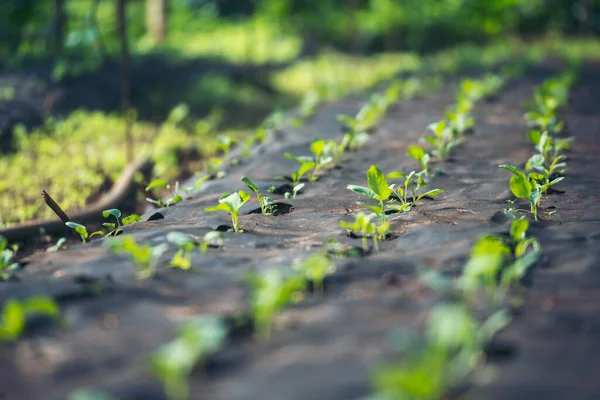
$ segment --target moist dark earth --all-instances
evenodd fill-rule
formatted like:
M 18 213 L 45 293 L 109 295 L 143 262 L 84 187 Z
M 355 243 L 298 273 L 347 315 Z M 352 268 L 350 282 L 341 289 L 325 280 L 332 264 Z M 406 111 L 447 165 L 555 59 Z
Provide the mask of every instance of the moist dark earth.
M 194 256 L 192 271 L 171 270 L 166 265 L 174 250 L 166 253 L 154 280 L 137 281 L 131 261 L 108 253 L 99 241 L 54 253 L 37 253 L 18 274 L 19 282 L 0 283 L 0 300 L 43 294 L 53 296 L 61 306 L 63 323 L 37 323 L 17 343 L 0 346 L 0 391 L 6 399 L 60 399 L 79 388 L 97 388 L 127 399 L 165 399 L 160 384 L 147 372 L 148 354 L 174 337 L 178 323 L 196 315 L 220 315 L 230 320 L 248 308 L 248 290 L 242 279 L 243 273 L 270 268 L 289 269 L 293 263 L 320 249 L 328 237 L 353 246 L 360 246 L 360 240 L 348 237 L 338 224 L 359 211 L 358 196 L 345 188 L 349 184 L 366 184 L 366 170 L 374 163 L 385 172 L 416 170 L 417 164 L 405 154 L 409 145 L 418 143 L 429 123 L 439 120 L 454 98 L 456 87 L 450 82 L 444 90 L 422 99 L 401 102 L 390 111 L 363 150 L 350 155 L 339 168 L 333 169 L 291 201 L 276 195 L 278 201 L 294 205 L 290 213 L 273 217 L 249 212 L 258 207 L 254 200 L 244 206 L 240 222 L 245 234 L 225 233 L 225 248 Z M 446 190 L 434 200 L 424 200 L 410 212 L 391 216 L 393 239 L 383 242 L 381 252 L 337 261 L 337 273 L 327 278 L 324 295 L 313 294 L 279 314 L 270 342 L 256 341 L 245 327 L 234 327 L 225 347 L 209 359 L 204 371 L 195 371 L 190 380 L 192 399 L 244 400 L 351 400 L 370 395 L 369 370 L 390 355 L 389 332 L 398 327 L 421 329 L 429 311 L 442 299 L 417 278 L 418 269 L 431 268 L 458 275 L 475 239 L 482 234 L 507 232 L 509 223 L 500 213 L 512 197 L 508 189 L 509 173 L 497 167 L 504 162 L 522 167 L 533 151 L 526 138 L 523 103 L 531 98 L 533 87 L 561 70 L 560 62 L 547 62 L 508 84 L 494 100 L 477 104 L 475 133 L 456 151 L 453 161 L 435 165 L 445 172 L 435 177 L 429 187 Z M 546 195 L 542 201 L 542 219 L 529 229 L 544 247 L 543 259 L 535 268 L 523 307 L 510 326 L 498 335 L 499 355 L 488 360 L 479 380 L 461 395 L 469 399 L 600 399 L 600 178 L 597 171 L 600 166 L 600 65 L 585 64 L 562 115 L 575 141 L 569 153 L 567 178 L 557 186 L 565 193 Z M 281 183 L 273 177 L 290 174 L 296 163 L 283 157 L 283 152 L 306 156 L 312 138 L 337 138 L 341 133 L 336 114 L 354 114 L 362 101 L 349 100 L 323 106 L 305 127 L 288 131 L 277 141 L 257 149 L 257 156 L 229 170 L 226 179 L 209 182 L 201 191 L 177 206 L 159 211 L 165 218 L 125 227 L 139 240 L 161 243 L 170 230 L 199 235 L 231 222 L 226 214 L 206 214 L 203 208 L 214 205 L 222 193 L 245 188 L 239 179 L 246 174 L 263 190 Z M 99 283 L 105 288 L 101 294 L 91 289 Z

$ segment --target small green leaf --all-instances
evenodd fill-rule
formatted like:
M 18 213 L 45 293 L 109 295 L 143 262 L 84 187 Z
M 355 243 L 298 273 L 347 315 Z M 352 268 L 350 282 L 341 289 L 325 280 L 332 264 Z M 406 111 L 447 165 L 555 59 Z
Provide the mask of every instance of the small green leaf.
M 145 191 L 148 191 L 155 188 L 166 188 L 168 187 L 168 183 L 164 180 L 160 179 L 158 179 L 153 181 L 146 187 Z
M 377 195 L 374 191 L 369 188 L 363 187 L 364 186 L 352 185 L 348 185 L 347 188 L 348 189 L 354 192 L 370 198 L 372 199 L 376 199 Z
M 111 209 L 102 211 L 103 218 L 107 218 L 112 215 L 114 217 L 118 220 L 121 218 L 121 211 L 117 209 Z
M 367 173 L 368 186 L 376 195 L 376 200 L 387 200 L 390 196 L 393 190 L 389 189 L 389 184 L 385 176 L 381 170 L 377 166 L 373 165 L 369 169 Z
M 532 190 L 532 186 L 527 177 L 517 168 L 513 166 L 504 164 L 499 166 L 513 173 L 514 175 L 510 180 L 510 188 L 513 194 L 518 198 L 529 198 Z
M 24 311 L 26 315 L 41 315 L 54 318 L 59 316 L 60 314 L 59 306 L 57 304 L 52 298 L 45 296 L 32 296 L 23 301 L 22 306 Z
M 249 189 L 258 194 L 259 192 L 258 188 L 255 185 L 250 179 L 244 176 L 240 179 L 248 186 Z
M 139 215 L 135 214 L 132 214 L 128 216 L 124 218 L 123 217 L 122 223 L 124 226 L 129 225 L 133 223 L 137 223 L 141 222 L 141 218 Z
M 417 161 L 421 161 L 426 154 L 427 154 L 425 150 L 422 147 L 414 145 L 410 145 L 408 149 L 407 155 L 417 160 Z
M 514 241 L 518 242 L 524 239 L 527 231 L 529 227 L 529 221 L 523 218 L 512 221 L 510 229 L 510 236 Z

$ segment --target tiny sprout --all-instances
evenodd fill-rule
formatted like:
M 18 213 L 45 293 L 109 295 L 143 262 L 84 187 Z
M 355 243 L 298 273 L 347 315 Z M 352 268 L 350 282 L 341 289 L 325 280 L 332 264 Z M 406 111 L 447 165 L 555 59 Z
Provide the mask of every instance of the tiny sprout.
M 126 217 L 121 220 L 122 214 L 120 210 L 116 209 L 111 209 L 102 211 L 103 218 L 110 218 L 111 216 L 115 219 L 116 223 L 103 223 L 102 226 L 112 229 L 106 236 L 118 236 L 123 232 L 122 227 L 128 225 L 135 223 L 141 222 L 141 217 L 136 214 L 132 214 Z
M 424 140 L 434 146 L 434 150 L 432 152 L 438 159 L 442 161 L 448 158 L 455 147 L 463 141 L 459 138 L 455 138 L 453 131 L 446 123 L 446 121 L 442 120 L 438 122 L 430 124 L 428 127 L 434 134 L 433 136 L 424 136 Z
M 174 192 L 170 194 L 166 201 L 160 200 L 154 200 L 146 197 L 146 201 L 156 205 L 158 208 L 168 207 L 183 201 L 183 197 L 180 192 L 179 183 L 180 182 L 176 182 Z M 168 192 L 170 189 L 170 185 L 165 181 L 161 179 L 158 179 L 153 181 L 146 187 L 145 191 L 147 192 L 153 189 L 158 188 L 164 188 Z M 184 188 L 184 192 L 188 191 Z
M 369 251 L 368 238 L 372 238 L 375 250 L 375 251 L 379 251 L 379 242 L 385 239 L 388 232 L 391 226 L 388 221 L 380 221 L 378 214 L 366 214 L 361 212 L 355 215 L 355 220 L 352 222 L 341 221 L 340 226 L 348 231 L 348 233 L 352 233 L 361 238 L 363 252 L 367 253 Z
M 126 255 L 132 260 L 136 269 L 138 279 L 146 279 L 153 276 L 158 262 L 160 258 L 168 249 L 168 245 L 164 243 L 152 247 L 149 243 L 138 244 L 133 236 L 128 235 L 111 239 L 105 242 L 105 246 L 112 252 Z
M 216 206 L 204 209 L 207 212 L 224 211 L 231 215 L 232 223 L 235 232 L 241 232 L 239 228 L 239 220 L 238 216 L 240 208 L 250 199 L 250 195 L 244 191 L 240 191 L 233 193 L 226 193 L 222 195 L 219 199 L 219 204 Z
M 9 298 L 4 304 L 0 318 L 0 341 L 12 342 L 21 337 L 24 332 L 26 327 L 27 319 L 32 316 L 44 316 L 57 319 L 60 315 L 59 307 L 52 298 L 44 296 L 33 296 L 21 301 L 15 299 Z
M 298 192 L 304 188 L 305 184 L 300 182 L 303 177 L 309 172 L 309 180 L 314 180 L 312 173 L 313 170 L 316 166 L 315 162 L 313 161 L 311 157 L 295 157 L 289 153 L 285 153 L 284 156 L 289 159 L 292 159 L 296 161 L 300 164 L 299 168 L 291 174 L 292 193 L 286 193 L 286 198 L 295 198 Z
M 161 347 L 150 356 L 150 371 L 161 380 L 165 388 L 166 393 L 169 400 L 187 400 L 190 396 L 187 380 L 195 366 L 220 349 L 224 344 L 227 337 L 227 329 L 221 320 L 216 317 L 200 317 L 183 323 L 179 328 L 177 338 Z
M 251 191 L 253 191 L 257 196 L 261 210 L 263 215 L 273 215 L 276 210 L 276 206 L 274 201 L 272 198 L 265 196 L 261 194 L 256 185 L 247 177 L 243 176 L 241 179 Z
M 295 274 L 290 276 L 285 276 L 280 270 L 274 269 L 270 269 L 264 271 L 251 273 L 247 274 L 246 279 L 251 289 L 250 311 L 253 320 L 255 332 L 257 337 L 268 340 L 271 332 L 273 319 L 279 310 L 299 299 L 301 292 L 305 289 L 306 281 L 302 275 Z
M 304 275 L 307 280 L 313 283 L 314 292 L 319 293 L 324 293 L 324 279 L 331 274 L 335 273 L 336 269 L 335 265 L 325 253 L 315 253 L 310 256 L 303 262 L 295 265 L 294 268 Z
M 90 234 L 85 226 L 71 221 L 65 223 L 66 226 L 74 230 L 80 237 L 82 241 L 82 243 L 85 243 L 94 236 L 101 236 L 105 233 L 102 230 L 96 231 L 91 234 Z
M 187 270 L 191 268 L 191 252 L 198 247 L 203 255 L 207 253 L 210 246 L 223 246 L 223 241 L 221 233 L 216 231 L 212 231 L 205 234 L 202 239 L 179 232 L 169 232 L 167 235 L 167 241 L 176 246 L 178 250 L 173 257 L 170 263 L 170 266 L 184 270 Z
M 67 242 L 66 238 L 62 237 L 57 240 L 56 244 L 46 249 L 47 252 L 56 252 L 61 249 L 61 248 L 67 244 Z M 0 269 L 1 271 L 1 267 Z

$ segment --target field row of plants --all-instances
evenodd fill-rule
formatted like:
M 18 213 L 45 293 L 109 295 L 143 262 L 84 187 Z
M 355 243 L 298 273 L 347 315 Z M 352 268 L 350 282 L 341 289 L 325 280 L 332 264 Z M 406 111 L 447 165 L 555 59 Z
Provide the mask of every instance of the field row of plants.
M 103 193 L 117 178 L 128 162 L 123 146 L 123 134 L 126 130 L 127 120 L 119 116 L 80 110 L 65 118 L 48 118 L 44 125 L 29 132 L 20 127 L 15 130 L 14 153 L 0 157 L 0 169 L 7 172 L 0 177 L 0 227 L 7 227 L 38 218 L 52 218 L 52 211 L 46 208 L 38 193 L 44 188 L 67 211 L 79 210 Z M 334 100 L 371 87 L 400 73 L 416 73 L 424 69 L 432 74 L 430 79 L 408 80 L 405 90 L 417 93 L 438 88 L 442 80 L 441 75 L 454 74 L 466 68 L 491 68 L 515 57 L 537 62 L 551 55 L 557 55 L 574 58 L 597 54 L 595 42 L 581 42 L 556 39 L 527 44 L 508 40 L 485 46 L 464 45 L 423 57 L 410 53 L 364 58 L 327 54 L 297 63 L 273 75 L 273 82 L 277 90 L 300 99 L 300 114 L 313 108 L 320 102 Z M 205 119 L 194 121 L 189 116 L 186 104 L 174 108 L 167 120 L 158 127 L 141 121 L 133 124 L 132 135 L 138 157 L 147 153 L 155 164 L 149 181 L 159 178 L 173 184 L 174 179 L 206 169 L 210 175 L 221 157 L 211 160 L 222 148 L 215 134 L 219 127 L 222 113 L 216 111 Z M 260 133 L 235 130 L 222 132 L 220 136 L 232 138 L 244 143 Z M 281 121 L 281 112 L 276 111 L 266 121 Z M 186 161 L 184 171 L 182 160 Z
M 369 399 L 378 400 L 415 399 L 437 399 L 462 382 L 472 377 L 475 370 L 485 362 L 488 349 L 495 334 L 510 323 L 514 314 L 524 303 L 523 279 L 541 258 L 542 246 L 536 238 L 527 233 L 531 222 L 524 216 L 517 218 L 512 212 L 525 212 L 531 214 L 537 222 L 539 202 L 552 186 L 564 179 L 566 165 L 564 152 L 573 138 L 560 137 L 564 126 L 557 113 L 559 108 L 567 104 L 569 91 L 576 78 L 577 65 L 570 65 L 565 72 L 544 82 L 535 89 L 532 103 L 528 104 L 525 116 L 531 129 L 527 135 L 537 152 L 526 162 L 525 173 L 514 166 L 499 165 L 515 174 L 510 181 L 510 189 L 517 199 L 528 199 L 531 210 L 510 208 L 503 210 L 511 222 L 507 234 L 488 234 L 477 239 L 459 277 L 451 279 L 435 271 L 421 271 L 421 279 L 445 298 L 452 300 L 437 305 L 429 314 L 425 336 L 407 332 L 400 350 L 402 354 L 402 361 L 380 365 L 373 373 L 373 384 L 377 394 Z
M 509 208 L 507 214 L 511 220 L 508 235 L 486 235 L 476 241 L 461 276 L 453 280 L 432 271 L 422 271 L 421 279 L 454 300 L 439 305 L 431 312 L 425 337 L 413 337 L 403 361 L 378 367 L 373 375 L 375 399 L 437 399 L 457 382 L 463 380 L 484 360 L 485 348 L 495 333 L 510 323 L 511 315 L 507 307 L 513 307 L 522 301 L 517 292 L 522 278 L 538 260 L 542 252 L 540 243 L 528 233 L 530 222 L 524 217 L 518 218 L 511 213 L 522 210 Z M 517 78 L 526 69 L 526 63 L 503 70 L 501 75 L 487 74 L 480 80 L 465 79 L 460 82 L 455 103 L 447 111 L 446 118 L 430 126 L 432 134 L 423 138 L 424 146 L 410 146 L 407 154 L 419 163 L 420 171 L 384 173 L 374 164 L 367 173 L 367 186 L 348 185 L 349 189 L 370 199 L 372 203 L 358 203 L 370 213 L 359 213 L 353 222 L 342 222 L 341 227 L 362 241 L 364 256 L 370 252 L 369 238 L 376 252 L 390 230 L 394 214 L 411 211 L 424 196 L 433 197 L 443 192 L 439 189 L 426 189 L 437 173 L 428 163 L 433 159 L 444 163 L 475 128 L 473 109 L 478 101 L 497 95 L 507 80 Z M 571 139 L 560 137 L 563 127 L 556 112 L 567 102 L 569 87 L 574 83 L 576 67 L 572 67 L 560 76 L 545 81 L 536 91 L 526 116 L 532 128 L 528 136 L 538 152 L 527 161 L 528 176 L 516 167 L 501 165 L 515 174 L 510 180 L 510 189 L 517 198 L 528 199 L 535 221 L 542 195 L 561 180 L 566 167 L 564 153 Z M 354 254 L 346 252 L 332 242 L 323 251 L 313 254 L 286 273 L 275 268 L 250 274 L 244 277 L 251 290 L 247 312 L 258 339 L 269 339 L 274 317 L 282 308 L 297 302 L 310 293 L 323 293 L 325 278 L 336 271 L 335 259 Z M 411 88 L 413 80 L 392 82 L 383 93 L 373 95 L 355 116 L 339 116 L 345 132 L 339 141 L 316 139 L 310 143 L 311 156 L 284 155 L 299 162 L 298 169 L 291 174 L 290 190 L 284 196 L 290 200 L 301 194 L 306 184 L 316 181 L 351 152 L 360 150 L 391 107 L 401 98 L 410 98 L 416 94 Z M 82 226 L 72 222 L 66 223 L 79 234 L 84 242 L 96 235 L 106 237 L 105 245 L 109 250 L 129 257 L 135 266 L 139 279 L 151 278 L 171 244 L 176 250 L 168 266 L 185 270 L 192 268 L 192 252 L 207 253 L 211 247 L 222 247 L 225 239 L 220 232 L 209 232 L 203 238 L 172 231 L 166 237 L 166 242 L 155 246 L 137 242 L 132 235 L 120 235 L 127 224 L 139 222 L 139 216 L 133 215 L 123 218 L 119 210 L 105 210 L 107 233 L 89 232 Z M 150 369 L 163 383 L 169 398 L 177 400 L 189 398 L 187 379 L 193 368 L 226 343 L 228 323 L 218 318 L 206 317 L 192 320 L 182 325 L 176 338 L 150 356 Z M 0 339 L 14 341 L 23 333 L 28 315 L 40 314 L 55 317 L 59 315 L 57 305 L 49 298 L 34 298 L 21 302 L 9 300 L 4 305 Z M 239 209 L 252 197 L 247 191 L 224 193 L 217 205 L 205 211 L 225 211 L 232 217 L 232 231 L 241 232 Z M 276 201 L 261 192 L 247 176 L 241 181 L 254 193 L 264 215 L 276 216 Z M 0 272 L 9 274 L 17 268 L 13 260 L 14 252 L 5 241 L 0 241 Z M 256 142 L 267 142 L 276 132 L 272 119 L 256 131 L 247 149 Z M 184 197 L 177 187 L 168 199 L 156 200 L 162 208 L 183 201 Z M 199 177 L 197 188 L 207 179 L 219 177 L 223 162 L 216 162 L 215 173 Z M 221 138 L 222 153 L 231 155 L 231 141 Z M 155 180 L 148 187 L 149 191 L 167 187 L 167 182 Z M 299 115 L 309 118 L 318 102 L 306 100 L 311 106 Z M 402 181 L 399 185 L 388 183 L 395 179 Z

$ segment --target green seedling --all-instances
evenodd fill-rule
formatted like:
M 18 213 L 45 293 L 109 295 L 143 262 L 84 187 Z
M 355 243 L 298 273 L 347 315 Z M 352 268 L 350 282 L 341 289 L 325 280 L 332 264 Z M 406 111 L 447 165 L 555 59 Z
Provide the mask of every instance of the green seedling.
M 434 147 L 432 154 L 436 156 L 441 161 L 446 160 L 451 154 L 454 148 L 462 142 L 462 138 L 456 138 L 451 127 L 447 126 L 446 121 L 442 120 L 438 122 L 430 124 L 428 127 L 434 134 L 433 136 L 427 135 L 423 139 Z
M 125 236 L 121 236 L 117 238 L 113 238 L 105 242 L 105 245 L 111 252 L 128 256 L 134 264 L 138 279 L 148 279 L 154 275 L 159 259 L 168 249 L 168 245 L 164 243 L 154 246 L 148 243 L 138 244 L 133 236 L 129 235 Z
M 407 155 L 413 158 L 419 162 L 421 168 L 420 175 L 429 176 L 429 166 L 430 156 L 421 146 L 412 145 L 408 147 Z
M 456 137 L 462 137 L 466 132 L 470 130 L 474 127 L 475 121 L 471 113 L 472 104 L 468 101 L 459 101 L 454 109 L 446 113 L 446 118 L 448 122 L 448 126 L 452 129 Z
M 295 198 L 298 192 L 304 188 L 305 184 L 300 182 L 307 173 L 308 175 L 308 179 L 313 180 L 315 179 L 313 174 L 316 164 L 311 157 L 295 157 L 289 153 L 285 153 L 284 156 L 289 159 L 292 159 L 298 162 L 300 166 L 297 171 L 292 172 L 291 177 L 292 193 L 286 193 L 285 196 L 287 198 Z
M 358 132 L 350 131 L 345 133 L 343 137 L 339 146 L 338 147 L 344 151 L 347 149 L 350 151 L 354 152 L 362 149 L 369 138 L 369 135 L 365 132 Z
M 243 176 L 241 179 L 251 191 L 253 191 L 256 195 L 263 215 L 274 215 L 276 208 L 275 202 L 272 198 L 262 195 L 256 185 L 247 177 Z
M 314 115 L 317 108 L 321 101 L 319 94 L 315 91 L 310 91 L 304 95 L 301 102 L 299 107 L 298 112 L 301 118 L 305 119 L 309 118 Z
M 226 172 L 222 170 L 224 163 L 224 159 L 217 157 L 210 157 L 204 164 L 204 168 L 208 176 L 212 179 L 221 179 L 226 176 Z
M 303 275 L 296 274 L 285 277 L 280 270 L 274 269 L 270 269 L 259 273 L 251 273 L 246 276 L 246 280 L 251 287 L 250 311 L 253 321 L 256 337 L 268 340 L 272 329 L 273 320 L 275 316 L 282 308 L 299 300 L 306 285 L 306 281 Z
M 9 248 L 7 239 L 4 236 L 0 235 L 0 280 L 8 280 L 10 277 L 10 273 L 15 270 L 18 269 L 19 265 L 14 259 L 15 254 L 19 247 L 15 245 Z
M 547 183 L 540 184 L 537 179 L 540 179 L 540 174 L 532 173 L 527 176 L 517 168 L 511 165 L 503 164 L 498 167 L 508 170 L 514 174 L 510 181 L 510 187 L 511 191 L 515 197 L 528 200 L 530 207 L 530 211 L 519 209 L 509 209 L 509 211 L 518 211 L 531 213 L 536 221 L 538 220 L 538 210 L 542 194 L 547 191 L 548 188 L 558 183 L 564 179 L 564 177 L 557 178 Z
M 310 144 L 310 149 L 314 156 L 315 167 L 312 173 L 313 176 L 317 176 L 321 169 L 326 167 L 341 158 L 341 154 L 338 154 L 338 148 L 337 144 L 333 141 L 329 140 L 324 140 L 316 139 Z
M 203 255 L 207 254 L 210 246 L 218 247 L 223 245 L 223 239 L 221 233 L 216 231 L 212 231 L 207 233 L 201 238 L 194 237 L 180 232 L 169 232 L 167 235 L 167 241 L 177 247 L 177 251 L 170 262 L 170 266 L 184 270 L 189 270 L 191 267 L 191 252 L 198 247 Z
M 239 217 L 238 217 L 240 208 L 250 199 L 250 195 L 244 191 L 237 192 L 231 193 L 226 193 L 222 195 L 219 199 L 219 205 L 205 209 L 206 212 L 211 212 L 222 211 L 227 212 L 231 216 L 233 228 L 236 233 L 242 232 L 239 228 Z
M 528 133 L 528 138 L 535 147 L 535 148 L 544 158 L 548 164 L 562 153 L 570 148 L 570 144 L 573 140 L 573 138 L 556 138 L 548 134 L 548 132 L 542 132 L 538 130 L 533 130 Z
M 424 197 L 429 196 L 433 197 L 443 192 L 443 190 L 435 189 L 417 195 L 417 191 L 422 187 L 426 186 L 426 181 L 422 178 L 424 174 L 413 171 L 408 175 L 398 172 L 392 172 L 386 176 L 379 168 L 373 165 L 367 172 L 368 187 L 353 185 L 348 185 L 348 189 L 379 202 L 378 206 L 374 206 L 362 203 L 357 203 L 361 206 L 370 210 L 383 218 L 386 204 L 391 209 L 398 212 L 402 212 L 409 211 L 418 201 Z M 396 189 L 396 184 L 388 184 L 388 179 L 404 179 L 403 186 Z M 392 204 L 397 200 L 401 201 L 401 205 Z M 407 196 L 412 193 L 412 200 Z M 414 182 L 415 177 L 417 182 Z
M 188 379 L 194 368 L 212 354 L 221 349 L 227 339 L 227 329 L 221 320 L 216 317 L 200 317 L 184 323 L 179 327 L 177 337 L 172 341 L 162 346 L 150 356 L 150 371 L 163 383 L 168 400 L 186 400 L 190 398 Z
M 56 244 L 46 249 L 47 252 L 56 252 L 61 249 L 61 248 L 66 247 L 67 241 L 67 239 L 63 237 L 57 240 Z M 0 269 L 1 271 L 1 267 Z
M 44 316 L 57 319 L 60 315 L 59 307 L 53 299 L 45 296 L 33 296 L 21 301 L 14 299 L 7 299 L 4 303 L 0 320 L 0 341 L 8 342 L 12 342 L 18 339 L 25 332 L 27 319 L 34 316 Z
M 145 200 L 161 208 L 168 207 L 174 205 L 183 201 L 182 191 L 185 195 L 186 189 L 180 190 L 179 183 L 180 182 L 176 182 L 174 190 L 165 201 L 161 200 L 155 200 L 148 198 Z M 171 187 L 166 180 L 158 179 L 153 181 L 146 187 L 145 192 L 158 188 L 163 188 L 168 193 Z
M 224 155 L 228 154 L 231 150 L 232 146 L 236 144 L 235 140 L 228 136 L 222 135 L 218 135 L 217 138 L 218 144 L 218 148 Z
M 372 239 L 375 251 L 379 251 L 379 243 L 386 238 L 388 232 L 391 226 L 389 222 L 385 220 L 381 220 L 379 216 L 375 213 L 367 214 L 360 212 L 355 215 L 355 220 L 352 222 L 341 221 L 340 226 L 346 230 L 348 234 L 352 233 L 356 236 L 361 238 L 361 242 L 364 254 L 369 251 L 368 237 Z
M 210 175 L 203 175 L 199 177 L 198 178 L 195 183 L 193 189 L 194 191 L 198 191 L 207 180 L 210 179 Z
M 116 221 L 116 223 L 103 223 L 102 227 L 103 226 L 112 230 L 106 234 L 107 237 L 116 236 L 122 233 L 122 227 L 135 223 L 141 222 L 141 217 L 136 214 L 132 214 L 126 217 L 121 220 L 121 211 L 117 209 L 111 209 L 102 211 L 103 218 L 109 218 L 112 216 Z
M 346 115 L 338 115 L 337 120 L 343 124 L 344 124 L 347 130 L 357 133 L 362 132 L 367 132 L 375 127 L 386 112 L 388 104 L 384 96 L 374 95 L 368 102 L 363 105 L 355 117 L 351 117 Z
M 96 231 L 90 234 L 89 233 L 87 229 L 84 225 L 70 221 L 65 223 L 66 226 L 74 230 L 80 237 L 82 241 L 82 243 L 88 243 L 86 242 L 95 236 L 103 236 L 104 234 L 103 230 Z
M 333 238 L 327 238 L 324 243 L 323 246 L 328 256 L 329 256 L 335 259 L 341 259 L 360 255 L 360 250 L 348 245 L 340 243 L 337 239 Z
M 310 256 L 303 262 L 295 265 L 294 269 L 299 271 L 305 278 L 313 284 L 313 289 L 315 293 L 324 293 L 324 279 L 328 276 L 333 274 L 336 270 L 335 264 L 331 260 L 325 253 L 315 253 Z
M 416 205 L 418 201 L 425 197 L 434 197 L 444 192 L 442 189 L 434 189 L 418 194 L 417 193 L 420 189 L 426 186 L 426 183 L 423 177 L 423 172 L 418 173 L 412 170 L 408 175 L 406 175 L 400 172 L 393 172 L 388 174 L 387 178 L 392 179 L 403 179 L 404 181 L 402 187 L 393 185 L 388 186 L 393 190 L 395 195 L 394 198 L 399 200 L 401 204 L 399 205 L 388 203 L 388 207 L 393 210 L 399 212 L 404 212 L 409 211 Z M 411 194 L 412 198 L 409 198 L 409 194 Z

